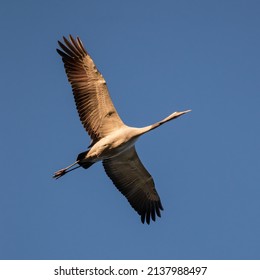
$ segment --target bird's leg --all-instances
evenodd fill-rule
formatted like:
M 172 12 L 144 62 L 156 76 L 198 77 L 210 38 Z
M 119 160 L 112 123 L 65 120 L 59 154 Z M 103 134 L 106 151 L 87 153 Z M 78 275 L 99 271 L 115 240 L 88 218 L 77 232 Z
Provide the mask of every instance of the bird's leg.
M 77 161 L 70 165 L 65 168 L 59 170 L 54 173 L 53 178 L 57 179 L 61 177 L 67 173 L 80 167 L 81 166 L 77 166 L 73 168 L 70 167 L 72 167 L 77 164 L 78 164 L 79 160 L 77 160 Z

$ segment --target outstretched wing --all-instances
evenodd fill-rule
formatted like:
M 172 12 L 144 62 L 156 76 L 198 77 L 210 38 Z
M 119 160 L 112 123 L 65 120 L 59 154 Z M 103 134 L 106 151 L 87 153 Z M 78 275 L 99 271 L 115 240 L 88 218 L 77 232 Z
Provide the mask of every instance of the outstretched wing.
M 142 224 L 146 221 L 149 225 L 151 217 L 154 222 L 157 216 L 161 216 L 160 212 L 163 208 L 161 203 L 160 198 L 155 188 L 154 182 L 152 177 L 142 164 L 137 154 L 134 145 L 133 147 L 115 157 L 110 158 L 103 161 L 103 165 L 106 172 L 117 188 L 128 200 L 131 205 L 138 213 L 141 217 Z
M 115 108 L 109 95 L 105 80 L 102 75 L 97 69 L 93 61 L 85 49 L 79 37 L 75 40 L 70 34 L 70 41 L 63 37 L 65 45 L 58 40 L 59 45 L 62 50 L 57 49 L 57 52 L 61 55 L 68 79 L 71 84 L 77 109 L 79 114 L 80 119 L 85 129 L 86 129 L 92 140 L 92 144 L 117 129 L 124 125 Z

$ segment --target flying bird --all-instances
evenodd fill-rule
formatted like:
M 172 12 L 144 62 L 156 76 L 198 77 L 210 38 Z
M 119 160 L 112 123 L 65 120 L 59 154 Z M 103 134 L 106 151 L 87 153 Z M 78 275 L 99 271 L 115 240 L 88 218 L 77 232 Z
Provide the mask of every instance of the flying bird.
M 82 42 L 78 36 L 75 40 L 70 34 L 69 40 L 63 37 L 64 43 L 57 41 L 60 47 L 57 51 L 62 58 L 67 76 L 72 88 L 75 102 L 80 119 L 84 127 L 91 139 L 91 143 L 87 151 L 80 153 L 73 164 L 54 173 L 53 177 L 57 179 L 69 172 L 77 168 L 82 167 L 86 169 L 98 161 L 102 161 L 106 173 L 120 192 L 126 197 L 130 204 L 137 212 L 141 217 L 141 222 L 149 224 L 151 219 L 155 222 L 156 216 L 161 217 L 160 212 L 163 208 L 160 198 L 155 188 L 154 180 L 144 166 L 139 158 L 135 148 L 135 143 L 140 136 L 160 126 L 165 123 L 191 111 L 189 110 L 173 113 L 164 119 L 151 125 L 140 128 L 130 127 L 124 124 L 117 112 L 111 100 L 105 80 L 102 75 L 98 70 L 89 54 L 84 47 Z

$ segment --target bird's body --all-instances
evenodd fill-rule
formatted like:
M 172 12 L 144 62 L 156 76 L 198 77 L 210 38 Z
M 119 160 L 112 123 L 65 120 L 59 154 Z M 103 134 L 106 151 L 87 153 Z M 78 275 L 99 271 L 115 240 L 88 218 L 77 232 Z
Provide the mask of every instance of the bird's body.
M 64 37 L 65 44 L 58 42 L 62 50 L 57 49 L 63 60 L 68 79 L 72 86 L 74 97 L 79 115 L 82 123 L 92 140 L 88 150 L 78 155 L 76 162 L 69 166 L 56 172 L 53 178 L 58 178 L 80 166 L 84 168 L 88 168 L 96 162 L 101 161 L 107 174 L 122 194 L 127 198 L 129 202 L 141 217 L 142 222 L 150 223 L 150 218 L 155 221 L 156 215 L 160 217 L 160 212 L 163 208 L 158 194 L 155 188 L 153 179 L 149 173 L 142 164 L 135 150 L 135 143 L 141 135 L 150 131 L 165 123 L 190 111 L 176 112 L 170 115 L 166 118 L 152 125 L 141 128 L 130 127 L 124 124 L 117 113 L 110 98 L 104 78 L 97 69 L 93 61 L 85 49 L 80 39 L 75 40 L 71 35 L 69 41 Z M 77 164 L 77 167 L 71 168 Z
M 136 128 L 128 127 L 129 126 L 124 126 L 122 127 L 101 139 L 91 147 L 86 156 L 85 160 L 94 161 L 94 162 L 107 159 L 118 155 L 133 146 L 140 135 L 140 131 Z

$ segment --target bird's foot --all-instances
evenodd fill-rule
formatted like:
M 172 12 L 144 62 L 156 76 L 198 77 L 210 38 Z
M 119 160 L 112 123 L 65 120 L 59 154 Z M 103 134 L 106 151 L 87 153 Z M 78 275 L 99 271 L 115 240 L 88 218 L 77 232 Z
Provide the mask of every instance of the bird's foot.
M 67 173 L 67 169 L 66 168 L 62 168 L 64 169 L 58 170 L 58 171 L 54 173 L 53 178 L 58 179 Z
M 61 169 L 54 173 L 53 178 L 57 179 L 61 177 L 67 173 L 68 173 L 80 167 L 80 165 L 79 165 L 75 167 L 72 167 L 77 164 L 78 164 L 79 160 L 77 160 L 77 161 L 65 168 Z

